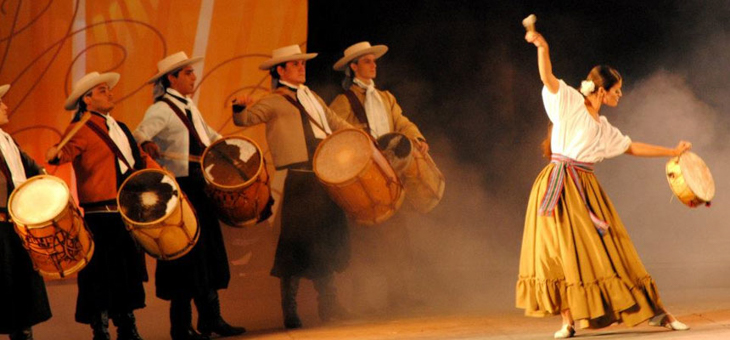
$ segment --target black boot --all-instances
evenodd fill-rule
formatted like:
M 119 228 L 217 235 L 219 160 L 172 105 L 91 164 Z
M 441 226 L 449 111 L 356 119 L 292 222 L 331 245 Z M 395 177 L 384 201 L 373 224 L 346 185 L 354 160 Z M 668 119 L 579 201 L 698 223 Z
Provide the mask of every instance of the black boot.
M 32 330 L 29 326 L 28 328 L 9 334 L 9 336 L 10 340 L 33 340 L 33 335 Z
M 200 335 L 192 326 L 192 311 L 190 299 L 172 299 L 170 306 L 170 316 L 171 330 L 170 332 L 172 340 L 211 340 L 208 336 Z
M 103 311 L 98 314 L 93 316 L 90 324 L 93 332 L 93 340 L 112 340 L 108 329 L 109 325 L 109 319 L 107 311 Z
M 332 320 L 342 320 L 350 318 L 351 316 L 350 312 L 345 309 L 337 300 L 336 289 L 334 285 L 334 277 L 331 275 L 316 279 L 315 278 L 314 283 L 315 290 L 318 292 L 318 314 L 321 321 L 326 322 Z
M 133 312 L 132 312 L 115 315 L 112 317 L 112 321 L 117 328 L 117 340 L 143 340 L 139 334 L 136 325 L 136 320 Z
M 198 312 L 198 331 L 205 335 L 210 336 L 213 332 L 223 337 L 243 334 L 247 331 L 245 328 L 232 326 L 222 319 L 221 314 L 219 297 L 217 291 L 212 291 L 205 296 L 198 297 L 194 299 Z
M 285 328 L 290 329 L 302 328 L 302 323 L 297 313 L 297 303 L 296 298 L 299 285 L 299 277 L 282 277 L 280 281 L 281 294 L 282 312 L 283 310 L 284 324 Z

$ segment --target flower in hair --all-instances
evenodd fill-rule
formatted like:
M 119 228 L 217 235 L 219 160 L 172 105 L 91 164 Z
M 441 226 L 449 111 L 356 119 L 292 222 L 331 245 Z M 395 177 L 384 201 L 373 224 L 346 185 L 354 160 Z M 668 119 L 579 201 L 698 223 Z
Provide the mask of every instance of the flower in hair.
M 585 80 L 581 82 L 581 86 L 580 91 L 583 95 L 587 97 L 589 95 L 594 92 L 595 88 L 595 84 L 593 81 L 589 80 Z

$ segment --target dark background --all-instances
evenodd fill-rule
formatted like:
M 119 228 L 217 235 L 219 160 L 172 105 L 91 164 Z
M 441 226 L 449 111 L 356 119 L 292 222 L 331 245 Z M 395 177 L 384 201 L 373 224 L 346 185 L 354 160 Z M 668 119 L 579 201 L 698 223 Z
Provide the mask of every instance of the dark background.
M 432 281 L 432 287 L 421 290 L 433 299 L 443 298 L 444 305 L 455 304 L 512 308 L 525 208 L 532 182 L 546 162 L 539 149 L 548 121 L 542 104 L 535 46 L 525 43 L 521 20 L 531 13 L 537 14 L 537 29 L 549 42 L 554 74 L 575 88 L 595 64 L 609 64 L 620 70 L 624 79 L 624 96 L 618 108 L 602 108 L 601 113 L 633 140 L 673 147 L 681 139 L 689 140 L 714 173 L 718 193 L 711 209 L 690 209 L 673 199 L 664 175 L 665 159 L 645 159 L 623 156 L 598 164 L 597 173 L 629 231 L 643 261 L 664 292 L 684 288 L 730 287 L 730 254 L 725 250 L 730 234 L 727 227 L 730 215 L 725 198 L 730 172 L 729 134 L 730 80 L 730 1 L 456 1 L 434 0 L 412 1 L 309 1 L 308 51 L 320 54 L 308 63 L 307 84 L 329 102 L 339 93 L 342 74 L 331 69 L 349 45 L 362 41 L 388 45 L 390 51 L 378 60 L 377 87 L 393 92 L 406 114 L 428 138 L 433 157 L 447 178 L 446 194 L 440 205 L 430 214 L 411 219 L 410 240 L 422 278 Z
M 708 32 L 726 32 L 729 16 L 727 1 L 463 1 L 427 0 L 417 1 L 310 1 L 308 50 L 321 53 L 308 64 L 308 84 L 329 101 L 340 91 L 338 85 L 343 75 L 330 69 L 349 45 L 364 40 L 389 46 L 390 50 L 379 62 L 377 85 L 394 93 L 410 118 L 417 123 L 428 138 L 443 136 L 454 145 L 453 156 L 460 161 L 481 165 L 490 164 L 506 145 L 535 143 L 531 135 L 542 134 L 547 121 L 539 97 L 541 85 L 537 72 L 535 48 L 525 42 L 521 20 L 532 12 L 538 16 L 537 27 L 550 44 L 555 75 L 574 86 L 597 64 L 610 64 L 623 74 L 626 88 L 631 89 L 636 80 L 643 78 L 660 68 L 686 74 L 686 63 L 694 44 Z M 707 79 L 695 79 L 692 74 L 687 74 L 689 84 L 702 96 Z M 484 179 L 489 185 L 490 178 L 500 182 L 500 174 L 492 174 Z M 705 97 L 710 104 L 727 104 Z M 726 60 L 717 66 L 727 67 Z

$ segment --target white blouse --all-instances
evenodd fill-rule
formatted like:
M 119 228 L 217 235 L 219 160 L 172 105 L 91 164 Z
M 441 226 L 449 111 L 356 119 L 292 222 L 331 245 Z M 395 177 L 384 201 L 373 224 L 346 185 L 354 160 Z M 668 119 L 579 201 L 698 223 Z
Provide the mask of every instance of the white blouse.
M 611 158 L 623 154 L 630 146 L 631 140 L 628 136 L 624 135 L 615 127 L 610 124 L 605 116 L 599 116 L 599 121 L 595 120 L 588 111 L 584 103 L 584 98 L 580 92 L 569 86 L 563 80 L 559 80 L 559 91 L 553 95 L 545 86 L 542 92 L 543 102 L 549 118 L 553 124 L 551 143 L 552 153 L 560 154 L 581 162 L 597 163 L 606 158 Z

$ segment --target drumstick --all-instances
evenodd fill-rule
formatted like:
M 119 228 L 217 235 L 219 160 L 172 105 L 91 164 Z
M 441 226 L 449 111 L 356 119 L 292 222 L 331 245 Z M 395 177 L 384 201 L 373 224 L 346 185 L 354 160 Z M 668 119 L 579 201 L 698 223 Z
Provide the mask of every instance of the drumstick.
M 523 18 L 522 24 L 528 32 L 533 31 L 535 31 L 536 16 L 534 14 L 530 14 L 529 16 L 524 19 Z
M 170 152 L 163 152 L 165 153 L 161 153 L 161 157 L 164 158 L 172 160 L 186 160 L 192 162 L 200 162 L 201 158 L 200 156 L 190 155 L 185 155 L 180 153 Z
M 58 150 L 60 154 L 60 151 L 70 140 L 85 124 L 90 118 L 91 117 L 91 113 L 87 111 L 87 112 L 83 113 L 82 117 L 80 119 L 76 124 L 69 132 L 61 141 L 57 146 L 57 150 Z

